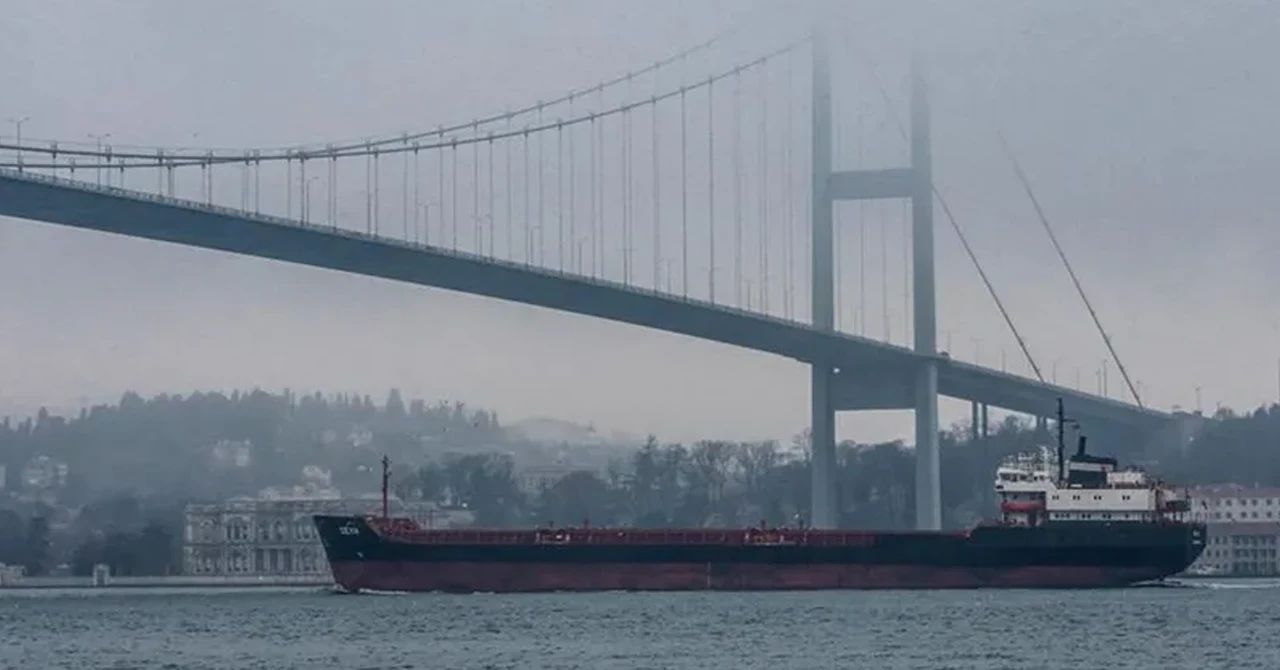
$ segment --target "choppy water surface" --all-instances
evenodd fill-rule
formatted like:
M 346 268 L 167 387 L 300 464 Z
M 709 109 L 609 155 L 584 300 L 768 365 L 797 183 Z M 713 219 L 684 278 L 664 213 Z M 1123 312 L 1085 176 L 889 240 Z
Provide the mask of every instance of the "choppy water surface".
M 1280 582 L 1240 582 L 1182 588 L 1141 588 L 1105 591 L 850 592 L 743 594 L 683 594 L 633 593 L 459 596 L 426 594 L 344 596 L 317 590 L 132 590 L 0 591 L 0 667 L 28 669 L 132 668 L 313 670 L 324 668 L 575 668 L 770 669 L 801 668 L 1102 669 L 1280 668 Z

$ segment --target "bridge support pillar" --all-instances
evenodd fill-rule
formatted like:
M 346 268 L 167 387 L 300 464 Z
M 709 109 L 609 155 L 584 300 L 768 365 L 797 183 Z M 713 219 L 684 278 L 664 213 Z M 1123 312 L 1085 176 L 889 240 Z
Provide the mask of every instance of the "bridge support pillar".
M 915 410 L 916 471 L 916 526 L 922 530 L 937 530 L 941 528 L 939 434 L 938 419 L 935 278 L 933 220 L 933 192 L 931 166 L 930 113 L 922 64 L 917 56 L 912 64 L 911 91 L 911 169 L 914 177 L 911 192 L 912 216 L 914 342 L 915 351 L 922 355 L 923 362 L 918 371 Z
M 988 437 L 989 433 L 988 405 L 984 403 L 981 406 L 981 437 L 984 439 Z
M 979 439 L 980 435 L 980 404 L 974 400 L 971 405 L 970 441 L 975 441 Z
M 838 525 L 838 512 L 835 493 L 836 482 L 835 423 L 835 407 L 833 401 L 833 376 L 831 367 L 823 364 L 814 364 L 811 369 L 811 460 L 812 478 L 811 503 L 812 527 L 822 529 L 835 529 Z
M 830 77 L 823 21 L 819 20 L 815 24 L 812 46 L 812 190 L 812 311 L 813 327 L 828 331 L 834 331 L 834 305 L 833 200 L 830 189 L 832 166 L 831 104 Z M 837 528 L 838 512 L 835 493 L 835 409 L 833 397 L 833 370 L 830 360 L 813 361 L 811 372 L 811 426 L 810 430 L 811 468 L 811 526 L 820 529 Z

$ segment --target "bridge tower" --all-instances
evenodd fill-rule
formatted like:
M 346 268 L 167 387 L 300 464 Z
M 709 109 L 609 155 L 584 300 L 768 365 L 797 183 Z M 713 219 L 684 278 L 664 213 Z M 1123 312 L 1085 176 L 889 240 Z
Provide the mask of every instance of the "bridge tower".
M 941 527 L 937 383 L 936 319 L 930 126 L 930 114 L 924 75 L 918 57 L 912 62 L 910 128 L 910 167 L 867 170 L 835 170 L 833 164 L 831 81 L 824 27 L 821 21 L 815 23 L 812 46 L 812 303 L 813 327 L 834 331 L 834 203 L 840 200 L 904 198 L 911 200 L 912 218 L 914 348 L 923 361 L 908 380 L 858 379 L 857 370 L 840 370 L 836 361 L 820 358 L 811 367 L 811 450 L 812 482 L 811 523 L 816 528 L 835 528 L 837 521 L 834 419 L 837 409 L 914 409 L 916 452 L 916 524 L 918 529 L 935 530 Z

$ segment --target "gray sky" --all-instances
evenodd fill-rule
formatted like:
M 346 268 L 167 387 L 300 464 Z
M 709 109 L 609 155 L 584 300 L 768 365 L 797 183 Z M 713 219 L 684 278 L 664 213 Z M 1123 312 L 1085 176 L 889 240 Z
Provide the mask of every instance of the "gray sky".
M 1276 399 L 1280 333 L 1276 264 L 1280 192 L 1271 185 L 1280 138 L 1265 125 L 1280 98 L 1274 41 L 1280 6 L 1244 1 L 1210 7 L 1198 2 L 1086 2 L 1048 6 L 1001 2 L 842 4 L 832 40 L 837 84 L 866 96 L 864 129 L 885 119 L 866 53 L 900 106 L 908 45 L 926 44 L 934 90 L 935 177 L 1047 374 L 1056 363 L 1059 381 L 1092 389 L 1105 351 L 998 146 L 997 128 L 1007 134 L 1126 363 L 1155 406 L 1193 405 L 1198 384 L 1208 410 L 1218 401 L 1243 408 Z M 113 398 L 126 387 L 152 392 L 253 386 L 382 392 L 392 385 L 428 398 L 458 398 L 495 408 L 506 418 L 547 415 L 672 438 L 788 436 L 807 423 L 806 369 L 786 360 L 615 324 L 390 282 L 0 219 L 0 284 L 8 288 L 0 323 L 0 412 Z M 112 142 L 154 145 L 274 146 L 417 130 L 526 103 L 635 69 L 725 29 L 747 2 L 626 2 L 83 2 L 13 0 L 0 27 L 0 119 L 28 115 L 24 136 L 86 141 L 87 133 L 112 133 Z M 963 358 L 1023 371 L 1016 348 L 940 210 L 936 209 L 940 346 Z M 868 335 L 883 334 L 881 293 L 888 295 L 891 340 L 902 341 L 903 297 L 899 205 L 866 208 Z M 858 300 L 857 205 L 841 206 L 844 328 L 851 331 Z M 872 439 L 905 434 L 907 414 L 843 415 L 840 436 Z M 890 126 L 864 132 L 864 162 L 885 164 L 900 155 L 902 143 Z M 888 290 L 882 287 L 878 227 L 882 218 L 889 232 Z M 846 137 L 836 152 L 843 163 L 856 160 L 856 142 Z M 965 408 L 947 403 L 943 420 L 965 416 Z M 841 109 L 844 132 L 856 124 L 850 105 Z M 1119 394 L 1119 375 L 1111 367 L 1110 392 Z

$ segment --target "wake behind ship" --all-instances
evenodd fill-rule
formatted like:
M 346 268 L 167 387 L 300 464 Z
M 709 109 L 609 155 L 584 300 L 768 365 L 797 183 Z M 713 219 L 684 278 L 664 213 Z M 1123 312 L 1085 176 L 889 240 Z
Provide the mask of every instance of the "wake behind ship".
M 315 521 L 336 583 L 348 591 L 536 592 L 541 591 L 1021 588 L 1115 587 L 1156 580 L 1184 571 L 1204 549 L 1205 525 L 1186 521 L 1190 500 L 1138 470 L 1118 470 L 1114 459 L 1089 455 L 1082 436 L 1076 454 L 1065 460 L 1060 428 L 1056 457 L 1048 448 L 1011 457 L 997 469 L 995 487 L 1001 500 L 1001 517 L 963 532 L 860 532 L 790 528 L 705 529 L 551 528 L 525 530 L 423 529 L 411 520 L 386 515 L 384 458 L 384 510 L 381 516 L 315 516 Z

